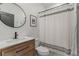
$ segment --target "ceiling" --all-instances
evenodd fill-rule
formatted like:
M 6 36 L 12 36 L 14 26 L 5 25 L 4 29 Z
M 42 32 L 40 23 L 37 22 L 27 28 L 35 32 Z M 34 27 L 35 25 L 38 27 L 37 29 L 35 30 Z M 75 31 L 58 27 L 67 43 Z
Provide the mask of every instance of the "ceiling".
M 47 8 L 51 6 L 57 4 L 55 3 L 40 3 L 43 7 Z

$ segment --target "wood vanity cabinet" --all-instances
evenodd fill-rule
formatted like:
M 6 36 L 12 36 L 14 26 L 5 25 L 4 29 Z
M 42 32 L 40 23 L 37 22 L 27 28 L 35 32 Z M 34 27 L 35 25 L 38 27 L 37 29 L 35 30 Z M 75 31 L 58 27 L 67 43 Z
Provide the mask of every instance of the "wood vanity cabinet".
M 29 41 L 28 41 L 14 45 L 0 50 L 0 55 L 5 56 L 34 56 L 35 54 L 35 40 L 34 39 Z

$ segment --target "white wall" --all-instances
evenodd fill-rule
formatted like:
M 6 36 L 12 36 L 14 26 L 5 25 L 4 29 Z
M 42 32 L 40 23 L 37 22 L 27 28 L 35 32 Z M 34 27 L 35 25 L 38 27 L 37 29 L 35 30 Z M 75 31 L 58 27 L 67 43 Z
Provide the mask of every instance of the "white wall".
M 33 15 L 37 16 L 38 17 L 37 14 L 38 16 L 38 12 L 44 9 L 43 6 L 42 6 L 39 4 L 28 3 L 26 4 L 19 4 L 21 7 L 22 5 L 22 7 L 26 13 L 27 16 L 26 15 L 26 19 L 27 17 L 25 26 L 26 27 L 25 31 L 25 35 L 28 36 L 32 36 L 38 38 L 39 34 L 38 24 L 39 20 L 37 20 L 37 27 L 30 27 L 30 16 L 29 18 L 30 14 Z M 22 30 L 21 32 L 23 32 Z M 38 19 L 39 18 L 37 18 L 37 19 Z M 21 30 L 21 29 L 20 28 L 20 30 Z
M 30 36 L 38 37 L 38 33 L 39 35 L 38 30 L 38 24 L 37 27 L 30 27 L 30 16 L 29 18 L 30 14 L 34 15 L 38 17 L 37 15 L 37 11 L 38 12 L 44 9 L 40 4 L 26 3 L 27 4 L 23 3 L 18 3 L 18 5 L 19 5 L 23 8 L 26 13 L 27 17 L 26 15 L 26 23 L 23 27 L 14 29 L 14 28 L 9 27 L 5 25 L 0 21 L 0 41 L 10 39 L 8 38 L 13 38 L 14 36 L 14 32 L 17 31 L 19 35 L 19 38 L 25 36 L 25 35 Z

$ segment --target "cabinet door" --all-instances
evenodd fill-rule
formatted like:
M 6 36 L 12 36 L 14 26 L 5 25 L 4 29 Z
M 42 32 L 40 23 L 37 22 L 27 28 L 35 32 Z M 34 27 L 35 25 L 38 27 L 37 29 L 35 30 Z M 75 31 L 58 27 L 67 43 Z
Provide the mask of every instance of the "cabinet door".
M 16 55 L 16 51 L 15 46 L 12 46 L 2 49 L 2 56 L 15 56 Z
M 2 53 L 1 54 L 1 49 L 0 52 L 0 57 Z
M 13 51 L 4 52 L 3 50 L 2 55 L 5 56 L 16 56 L 16 51 L 15 50 Z

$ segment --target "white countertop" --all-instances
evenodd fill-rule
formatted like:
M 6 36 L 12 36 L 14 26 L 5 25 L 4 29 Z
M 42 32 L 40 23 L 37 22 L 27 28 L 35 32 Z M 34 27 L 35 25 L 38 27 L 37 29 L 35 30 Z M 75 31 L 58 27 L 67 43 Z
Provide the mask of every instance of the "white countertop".
M 28 38 L 18 39 L 13 39 L 7 40 L 0 42 L 0 49 L 2 49 L 13 45 L 21 43 L 27 41 L 35 39 L 32 37 L 26 37 Z

